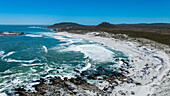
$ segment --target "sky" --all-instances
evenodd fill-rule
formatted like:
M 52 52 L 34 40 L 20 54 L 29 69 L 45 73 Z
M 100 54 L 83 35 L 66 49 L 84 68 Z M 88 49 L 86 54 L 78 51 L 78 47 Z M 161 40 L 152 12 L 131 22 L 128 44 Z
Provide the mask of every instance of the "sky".
M 94 25 L 98 24 L 102 22 L 109 22 L 114 24 L 127 23 L 170 23 L 170 0 L 0 0 L 0 24 L 25 24 L 30 25 L 28 24 L 50 25 L 61 22 L 74 22 L 87 25 Z

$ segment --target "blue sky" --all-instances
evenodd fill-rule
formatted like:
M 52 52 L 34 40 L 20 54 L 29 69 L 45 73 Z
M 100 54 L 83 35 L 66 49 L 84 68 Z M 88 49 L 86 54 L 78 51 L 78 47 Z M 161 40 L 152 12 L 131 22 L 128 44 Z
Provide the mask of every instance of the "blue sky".
M 94 25 L 99 23 L 105 21 L 116 24 L 121 23 L 150 23 L 161 22 L 170 23 L 170 0 L 0 0 L 0 24 L 52 24 L 60 22 L 76 22 L 82 24 L 90 25 Z

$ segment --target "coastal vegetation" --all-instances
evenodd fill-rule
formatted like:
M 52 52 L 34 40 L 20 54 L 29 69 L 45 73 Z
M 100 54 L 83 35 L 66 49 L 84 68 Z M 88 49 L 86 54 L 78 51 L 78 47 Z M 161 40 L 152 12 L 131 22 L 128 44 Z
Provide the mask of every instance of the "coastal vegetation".
M 116 24 L 118 25 L 107 23 L 109 22 L 103 22 L 100 24 L 96 26 L 88 26 L 75 23 L 67 22 L 63 23 L 58 23 L 51 26 L 47 26 L 46 28 L 51 28 L 56 31 L 66 31 L 74 33 L 79 33 L 81 34 L 86 33 L 90 31 L 106 32 L 116 34 L 125 34 L 131 37 L 136 38 L 143 38 L 155 41 L 163 44 L 170 45 L 170 24 L 162 23 L 144 24 L 146 23 L 136 24 Z
M 167 85 L 169 81 L 165 81 L 169 73 L 166 73 L 169 67 L 169 46 L 165 45 L 170 45 L 170 41 L 169 37 L 170 33 L 169 28 L 169 24 L 158 24 L 160 23 L 152 24 L 112 24 L 105 22 L 95 26 L 89 26 L 68 22 L 63 23 L 58 23 L 51 26 L 41 27 L 34 27 L 39 29 L 43 28 L 53 30 L 48 33 L 37 33 L 40 31 L 33 33 L 31 30 L 29 33 L 21 32 L 0 32 L 2 41 L 10 39 L 11 40 L 0 45 L 11 45 L 16 48 L 14 51 L 5 52 L 6 46 L 4 51 L 0 51 L 0 54 L 2 62 L 21 64 L 21 68 L 17 69 L 21 73 L 24 67 L 31 66 L 30 71 L 31 71 L 30 76 L 38 75 L 37 79 L 25 79 L 31 81 L 27 84 L 23 84 L 13 85 L 13 82 L 16 82 L 17 78 L 12 76 L 11 79 L 8 79 L 12 87 L 6 87 L 6 89 L 10 89 L 14 92 L 6 94 L 15 94 L 21 96 L 39 96 L 46 95 L 51 96 L 66 95 L 70 96 L 74 95 L 78 96 L 80 95 L 84 96 L 113 95 L 131 95 L 140 96 L 141 91 L 146 93 L 143 96 L 153 95 L 158 93 L 163 94 L 168 94 L 170 93 L 160 87 Z M 32 54 L 28 54 L 22 60 L 22 53 L 21 58 L 13 59 L 12 55 L 13 56 L 20 56 L 19 52 L 23 50 L 17 48 L 24 47 L 24 57 L 26 53 L 25 48 L 30 48 L 30 44 L 33 49 L 35 50 L 28 49 L 28 52 L 33 50 Z M 32 56 L 36 56 L 35 59 L 28 60 L 25 58 L 30 56 L 32 59 Z M 24 35 L 22 36 L 5 36 L 7 35 Z M 127 57 L 129 53 L 133 57 L 131 58 Z M 149 88 L 149 89 L 143 89 L 143 86 Z M 68 76 L 64 76 L 67 71 Z M 151 93 L 150 89 L 155 89 Z M 163 79 L 160 82 L 158 78 Z M 25 73 L 27 74 L 24 69 L 23 74 Z M 23 75 L 20 75 L 19 80 Z M 9 84 L 8 82 L 3 85 Z M 16 41 L 11 43 L 10 41 Z M 24 42 L 21 45 L 21 41 Z M 156 81 L 157 85 L 154 85 Z M 119 52 L 115 50 L 117 50 L 121 51 Z M 125 52 L 124 54 L 120 52 Z M 161 48 L 157 47 L 161 46 Z M 34 51 L 38 51 L 37 53 Z M 72 70 L 66 69 L 68 68 Z

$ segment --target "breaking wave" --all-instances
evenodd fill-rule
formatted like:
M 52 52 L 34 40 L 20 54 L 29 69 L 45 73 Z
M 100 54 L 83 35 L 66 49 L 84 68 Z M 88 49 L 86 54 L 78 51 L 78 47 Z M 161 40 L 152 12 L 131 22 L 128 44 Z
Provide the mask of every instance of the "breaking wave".
M 24 36 L 33 37 L 42 37 L 44 35 L 37 35 L 29 34 Z
M 1 48 L 0 50 L 4 50 L 5 51 L 0 51 L 0 59 L 1 57 L 0 64 L 0 95 L 8 93 L 12 93 L 14 90 L 11 89 L 21 86 L 26 86 L 26 90 L 35 91 L 37 91 L 31 87 L 33 86 L 33 85 L 38 83 L 31 83 L 31 81 L 35 81 L 41 79 L 39 78 L 43 78 L 48 79 L 46 78 L 51 77 L 58 76 L 62 78 L 66 77 L 70 78 L 75 76 L 78 74 L 73 70 L 77 69 L 81 72 L 88 70 L 94 70 L 96 69 L 98 65 L 106 66 L 110 66 L 108 62 L 113 62 L 115 65 L 115 58 L 124 58 L 123 52 L 119 52 L 107 47 L 108 46 L 103 46 L 96 42 L 84 40 L 84 39 L 67 36 L 52 34 L 54 33 L 45 33 L 41 35 L 34 35 L 16 36 L 15 38 L 11 37 L 7 37 L 9 38 L 4 40 L 8 40 L 3 44 L 0 44 Z M 2 66 L 3 66 L 5 71 L 1 71 Z M 31 37 L 40 37 L 38 38 L 34 38 L 34 39 Z M 10 51 L 14 49 L 16 50 L 14 51 Z M 2 39 L 1 37 L 0 40 Z

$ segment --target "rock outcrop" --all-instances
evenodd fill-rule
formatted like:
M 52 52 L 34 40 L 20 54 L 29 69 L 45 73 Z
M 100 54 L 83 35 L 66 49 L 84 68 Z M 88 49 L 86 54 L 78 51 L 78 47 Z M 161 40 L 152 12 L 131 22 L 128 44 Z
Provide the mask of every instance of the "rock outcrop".
M 0 35 L 20 35 L 33 34 L 41 34 L 39 33 L 30 33 L 18 32 L 0 32 Z

